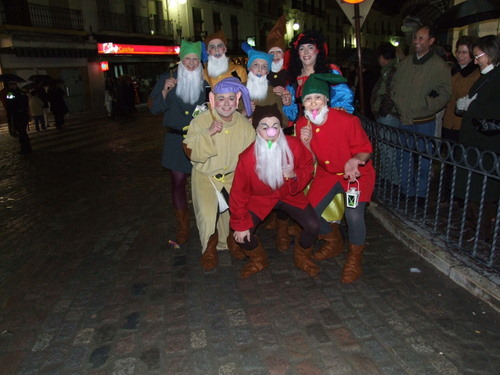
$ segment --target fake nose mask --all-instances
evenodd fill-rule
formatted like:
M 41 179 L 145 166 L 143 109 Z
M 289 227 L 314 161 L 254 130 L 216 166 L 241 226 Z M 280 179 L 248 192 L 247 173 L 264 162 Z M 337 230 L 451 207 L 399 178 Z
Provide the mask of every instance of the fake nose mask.
M 271 138 L 275 137 L 278 131 L 279 130 L 273 127 L 266 129 L 266 133 L 267 137 Z

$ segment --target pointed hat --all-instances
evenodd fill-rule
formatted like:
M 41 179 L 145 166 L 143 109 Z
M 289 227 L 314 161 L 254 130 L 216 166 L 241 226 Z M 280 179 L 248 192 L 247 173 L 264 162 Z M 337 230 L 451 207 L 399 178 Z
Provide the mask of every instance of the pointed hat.
M 210 41 L 214 39 L 220 39 L 224 44 L 227 48 L 228 41 L 227 43 L 227 38 L 225 35 L 224 31 L 222 30 L 223 29 L 219 30 L 213 34 L 206 37 L 205 39 L 205 43 L 207 47 L 208 48 Z
M 280 47 L 284 53 L 286 49 L 285 44 L 284 37 L 286 30 L 286 20 L 285 15 L 282 15 L 277 21 L 274 27 L 272 28 L 267 37 L 266 44 L 267 52 L 273 47 Z

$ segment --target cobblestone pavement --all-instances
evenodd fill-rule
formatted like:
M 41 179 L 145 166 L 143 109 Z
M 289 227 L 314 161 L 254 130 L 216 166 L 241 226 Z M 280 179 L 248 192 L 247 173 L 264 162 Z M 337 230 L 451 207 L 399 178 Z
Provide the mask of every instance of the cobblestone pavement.
M 282 255 L 273 246 L 273 231 L 258 230 L 271 259 L 269 268 L 245 281 L 238 279 L 243 262 L 233 260 L 223 251 L 217 271 L 204 272 L 199 265 L 200 246 L 193 218 L 191 240 L 180 249 L 169 248 L 168 241 L 173 235 L 173 217 L 169 198 L 167 174 L 160 166 L 162 135 L 159 118 L 140 111 L 133 119 L 120 120 L 71 118 L 64 130 L 50 129 L 43 133 L 30 132 L 34 151 L 31 155 L 17 154 L 18 146 L 8 134 L 5 126 L 0 127 L 0 188 L 0 374 L 96 375 L 169 374 L 273 375 L 360 374 L 414 375 L 435 374 L 497 374 L 500 367 L 499 314 L 445 277 L 399 242 L 368 214 L 368 242 L 362 279 L 349 286 L 338 282 L 344 255 L 322 263 L 320 276 L 313 280 L 293 266 L 291 249 Z

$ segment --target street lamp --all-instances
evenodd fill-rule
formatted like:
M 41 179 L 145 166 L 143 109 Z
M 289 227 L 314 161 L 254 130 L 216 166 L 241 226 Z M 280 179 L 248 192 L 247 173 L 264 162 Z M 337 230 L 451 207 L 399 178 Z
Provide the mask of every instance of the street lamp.
M 292 28 L 295 32 L 296 31 L 300 28 L 300 25 L 296 20 L 293 24 Z

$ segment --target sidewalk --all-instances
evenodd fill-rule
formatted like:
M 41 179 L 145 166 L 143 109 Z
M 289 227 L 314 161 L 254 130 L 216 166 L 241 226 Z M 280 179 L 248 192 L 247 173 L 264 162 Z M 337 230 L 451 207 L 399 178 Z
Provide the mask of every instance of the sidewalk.
M 66 129 L 31 134 L 34 153 L 18 156 L 16 141 L 0 130 L 0 146 L 4 152 L 0 164 L 0 220 L 0 369 L 2 374 L 106 375 L 111 374 L 235 374 L 304 374 L 400 374 L 441 374 L 494 375 L 500 367 L 500 314 L 484 302 L 463 289 L 397 239 L 379 222 L 375 204 L 367 213 L 368 241 L 362 278 L 351 286 L 338 282 L 345 254 L 320 264 L 321 274 L 314 280 L 293 266 L 291 250 L 283 254 L 274 249 L 274 232 L 258 229 L 270 259 L 270 267 L 245 281 L 238 279 L 243 262 L 232 260 L 227 252 L 221 253 L 219 267 L 214 272 L 203 272 L 199 264 L 200 247 L 193 215 L 191 219 L 192 239 L 180 249 L 169 248 L 168 241 L 175 233 L 166 172 L 159 167 L 163 135 L 159 119 L 142 110 L 132 119 L 117 121 L 100 118 L 69 121 Z

